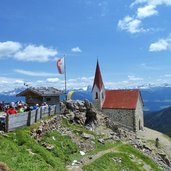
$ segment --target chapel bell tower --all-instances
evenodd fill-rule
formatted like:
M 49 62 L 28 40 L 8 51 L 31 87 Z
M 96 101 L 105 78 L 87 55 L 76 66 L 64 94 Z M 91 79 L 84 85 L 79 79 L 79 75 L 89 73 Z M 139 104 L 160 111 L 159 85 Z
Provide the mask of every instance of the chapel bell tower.
M 102 110 L 103 103 L 105 98 L 105 89 L 102 78 L 100 69 L 98 60 L 97 62 L 95 74 L 94 81 L 92 89 L 93 101 L 93 105 L 97 108 L 95 109 Z

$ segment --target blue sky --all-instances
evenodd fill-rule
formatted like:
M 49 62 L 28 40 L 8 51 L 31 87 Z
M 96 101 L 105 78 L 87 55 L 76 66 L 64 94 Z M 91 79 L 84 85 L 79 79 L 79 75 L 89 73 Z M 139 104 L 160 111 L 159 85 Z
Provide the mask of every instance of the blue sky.
M 64 88 L 64 76 L 58 74 L 56 66 L 56 60 L 65 55 L 66 57 L 68 88 L 82 88 L 93 84 L 93 80 L 97 58 L 99 61 L 103 78 L 106 88 L 118 88 L 135 87 L 146 84 L 158 85 L 167 83 L 171 85 L 171 71 L 170 67 L 171 61 L 171 0 L 130 0 L 126 1 L 114 0 L 31 0 L 27 1 L 19 0 L 1 0 L 0 11 L 0 91 L 6 91 L 23 86 L 24 82 L 32 86 L 53 86 L 60 89 Z

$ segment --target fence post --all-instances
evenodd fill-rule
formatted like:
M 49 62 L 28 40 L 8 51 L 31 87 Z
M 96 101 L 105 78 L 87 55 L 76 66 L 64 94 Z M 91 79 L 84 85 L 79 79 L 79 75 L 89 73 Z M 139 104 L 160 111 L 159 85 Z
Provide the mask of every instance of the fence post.
M 49 104 L 48 109 L 48 116 L 50 116 L 51 106 Z
M 27 126 L 30 126 L 31 124 L 31 111 L 28 112 L 28 113 Z
M 56 113 L 56 108 L 57 108 L 55 104 L 54 112 L 54 116 Z
M 35 124 L 37 121 L 38 109 L 36 109 L 35 120 Z
M 42 119 L 42 107 L 40 107 L 40 119 Z
M 6 115 L 5 130 L 7 132 L 9 132 L 9 114 Z

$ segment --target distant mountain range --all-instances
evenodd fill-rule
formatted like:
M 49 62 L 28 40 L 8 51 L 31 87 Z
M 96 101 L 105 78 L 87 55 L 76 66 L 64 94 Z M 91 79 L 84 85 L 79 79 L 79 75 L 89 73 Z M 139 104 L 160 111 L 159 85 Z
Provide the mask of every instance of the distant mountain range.
M 145 126 L 159 131 L 171 136 L 171 87 L 166 86 L 160 87 L 151 87 L 151 86 L 144 88 L 144 86 L 140 87 L 141 93 L 144 103 L 145 122 Z M 82 100 L 86 99 L 90 101 L 92 101 L 92 96 L 91 92 L 92 88 L 91 86 L 87 86 L 89 87 L 83 89 L 69 90 L 74 92 L 72 95 L 72 99 L 75 100 Z M 6 102 L 16 101 L 20 100 L 24 101 L 26 99 L 23 97 L 16 97 L 16 93 L 17 94 L 25 89 L 26 88 L 20 88 L 7 92 L 1 92 L 0 95 L 0 101 L 4 100 Z
M 148 127 L 164 133 L 170 136 L 171 138 L 171 107 L 170 107 L 168 108 L 167 108 L 157 112 L 152 112 L 148 114 L 145 115 L 145 126 L 147 126 Z
M 145 112 L 158 111 L 168 107 L 171 106 L 171 86 L 165 85 L 156 87 L 149 85 L 143 85 L 138 88 L 141 90 L 141 94 L 144 102 L 144 110 Z M 22 97 L 16 97 L 15 95 L 24 90 L 26 88 L 18 88 L 11 91 L 5 92 L 1 92 L 0 95 L 0 101 L 5 100 L 3 101 L 8 102 L 20 100 L 24 100 L 24 98 Z M 90 86 L 87 87 L 83 89 L 81 89 L 71 90 L 75 92 L 72 95 L 72 99 L 75 100 L 79 99 L 80 100 L 89 99 L 87 100 L 92 101 L 92 96 L 91 91 L 92 87 Z

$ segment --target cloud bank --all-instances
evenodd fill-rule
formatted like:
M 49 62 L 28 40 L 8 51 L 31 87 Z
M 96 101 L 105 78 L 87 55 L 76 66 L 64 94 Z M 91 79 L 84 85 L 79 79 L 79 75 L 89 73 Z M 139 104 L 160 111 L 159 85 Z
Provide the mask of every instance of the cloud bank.
M 42 62 L 46 62 L 50 60 L 56 56 L 58 52 L 54 49 L 45 47 L 42 45 L 38 46 L 33 44 L 25 45 L 22 44 L 18 42 L 8 41 L 4 42 L 0 42 L 0 58 L 12 58 L 21 61 L 31 61 Z
M 159 6 L 163 5 L 167 6 L 171 6 L 171 0 L 135 0 L 130 6 L 131 9 L 136 8 L 136 11 L 134 15 L 130 16 L 127 15 L 127 16 L 122 19 L 121 18 L 118 22 L 118 28 L 122 30 L 126 31 L 132 34 L 142 32 L 146 32 L 152 30 L 148 28 L 143 28 L 143 24 L 142 22 L 145 18 L 149 17 L 156 16 L 159 14 L 158 7 Z

